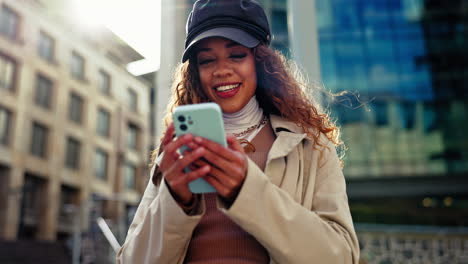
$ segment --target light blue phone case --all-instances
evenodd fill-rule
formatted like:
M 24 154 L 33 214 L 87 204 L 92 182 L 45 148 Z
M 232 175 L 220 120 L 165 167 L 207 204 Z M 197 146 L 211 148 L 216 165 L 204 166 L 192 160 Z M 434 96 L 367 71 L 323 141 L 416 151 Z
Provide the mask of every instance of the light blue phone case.
M 179 137 L 184 134 L 189 133 L 195 136 L 200 136 L 218 143 L 224 146 L 227 146 L 221 109 L 216 103 L 202 103 L 200 104 L 196 104 L 180 106 L 175 109 L 173 113 L 173 120 L 175 128 L 176 136 Z M 194 193 L 204 193 L 217 192 L 209 183 L 202 179 L 198 179 L 189 183 L 189 189 Z M 179 149 L 181 153 L 188 148 L 184 146 Z M 188 167 L 185 171 L 189 171 Z

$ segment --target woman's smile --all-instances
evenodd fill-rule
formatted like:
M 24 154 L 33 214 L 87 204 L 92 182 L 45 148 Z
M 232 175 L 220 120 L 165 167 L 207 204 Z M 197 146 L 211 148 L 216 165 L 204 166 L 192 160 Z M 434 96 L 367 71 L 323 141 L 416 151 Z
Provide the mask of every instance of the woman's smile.
M 225 113 L 232 113 L 240 111 L 249 101 L 255 93 L 257 81 L 254 56 L 252 50 L 233 41 L 218 37 L 213 37 L 201 41 L 197 47 L 197 65 L 202 88 L 207 97 L 213 102 L 217 103 Z
M 241 88 L 241 83 L 236 83 L 238 84 L 222 84 L 215 86 L 216 95 L 222 98 L 229 98 L 234 96 L 238 93 Z

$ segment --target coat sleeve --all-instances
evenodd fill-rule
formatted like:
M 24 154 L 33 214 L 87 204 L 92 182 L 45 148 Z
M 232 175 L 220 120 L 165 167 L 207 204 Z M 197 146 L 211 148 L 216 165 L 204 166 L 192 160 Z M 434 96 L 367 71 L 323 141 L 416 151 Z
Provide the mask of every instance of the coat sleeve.
M 306 191 L 306 196 L 312 196 L 311 208 L 304 207 L 293 199 L 289 194 L 271 182 L 267 176 L 249 159 L 247 178 L 238 196 L 230 208 L 222 208 L 221 210 L 234 221 L 255 237 L 268 251 L 272 259 L 277 263 L 309 263 L 317 261 L 321 263 L 350 263 L 357 264 L 359 260 L 359 248 L 349 209 L 344 178 L 334 145 L 330 144 L 322 153 L 322 163 L 314 162 Z
M 129 229 L 127 235 L 125 242 L 117 254 L 117 263 L 121 264 L 148 263 L 182 263 L 185 253 L 187 247 L 194 229 L 200 220 L 204 203 L 200 203 L 200 207 L 195 215 L 187 215 L 177 204 L 170 193 L 164 181 L 161 181 L 160 186 L 155 186 L 151 179 L 149 182 Z M 151 170 L 154 172 L 155 168 Z

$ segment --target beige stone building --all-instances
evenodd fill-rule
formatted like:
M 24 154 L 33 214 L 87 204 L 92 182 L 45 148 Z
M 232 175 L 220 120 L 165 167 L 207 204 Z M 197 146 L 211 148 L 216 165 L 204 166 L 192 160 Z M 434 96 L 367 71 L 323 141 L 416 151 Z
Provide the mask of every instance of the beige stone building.
M 125 227 L 132 212 L 138 203 L 145 185 L 150 144 L 150 84 L 129 74 L 124 67 L 126 63 L 142 57 L 110 33 L 104 31 L 94 35 L 80 33 L 72 24 L 52 14 L 38 1 L 0 0 L 0 240 L 32 239 L 43 240 L 60 240 L 69 236 L 78 223 L 84 232 L 98 215 Z

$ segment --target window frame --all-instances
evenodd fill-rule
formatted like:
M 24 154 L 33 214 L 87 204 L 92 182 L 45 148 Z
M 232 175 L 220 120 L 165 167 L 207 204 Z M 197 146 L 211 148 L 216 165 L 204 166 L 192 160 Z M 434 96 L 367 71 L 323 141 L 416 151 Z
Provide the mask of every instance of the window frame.
M 81 161 L 80 157 L 81 153 L 82 145 L 81 141 L 74 137 L 70 136 L 69 135 L 66 139 L 65 160 L 65 167 L 69 169 L 75 170 L 79 170 Z M 73 150 L 70 148 L 73 147 L 75 151 L 75 155 L 69 151 Z
M 86 63 L 85 59 L 81 54 L 76 51 L 72 51 L 70 60 L 70 73 L 73 79 L 81 81 L 85 81 L 86 79 L 86 73 L 85 75 L 86 67 Z M 81 63 L 80 67 L 75 69 L 75 59 L 80 59 L 77 61 L 81 61 Z M 80 69 L 79 72 L 74 71 L 77 69 Z
M 106 151 L 100 148 L 96 148 L 95 150 L 94 169 L 94 177 L 101 180 L 106 181 L 108 180 L 109 164 L 109 153 Z M 104 175 L 102 176 L 99 175 L 100 171 L 98 166 L 98 162 L 101 161 L 98 159 L 99 155 L 103 155 L 100 157 L 104 157 L 105 164 L 104 165 Z
M 106 109 L 102 107 L 98 107 L 98 112 L 96 122 L 96 133 L 100 136 L 106 138 L 110 138 L 111 130 L 111 122 L 112 124 L 111 117 L 111 112 Z M 100 130 L 101 119 L 102 113 L 105 113 L 107 116 L 107 128 L 105 132 Z
M 50 78 L 44 74 L 40 72 L 39 72 L 37 73 L 36 74 L 35 82 L 34 101 L 35 105 L 36 105 L 44 109 L 50 110 L 53 109 L 53 104 L 54 90 L 55 82 Z M 50 82 L 50 87 L 47 88 L 51 90 L 48 90 L 49 94 L 44 95 L 40 96 L 39 92 L 43 93 L 38 89 L 43 89 L 39 87 L 39 81 L 41 78 L 46 81 Z M 42 100 L 44 100 L 47 102 L 42 102 Z
M 11 83 L 10 87 L 2 87 L 4 86 L 0 85 L 0 91 L 6 90 L 5 91 L 16 92 L 17 78 L 19 64 L 17 60 L 10 56 L 0 51 L 0 59 L 8 62 L 12 64 L 13 66 L 13 71 L 11 75 Z
M 136 91 L 133 88 L 129 87 L 127 88 L 128 100 L 128 106 L 130 110 L 134 112 L 138 112 L 138 95 Z
M 49 145 L 48 147 L 49 141 L 49 136 L 50 130 L 48 126 L 34 120 L 32 122 L 30 144 L 30 154 L 37 157 L 44 159 L 48 158 Z M 38 150 L 37 149 L 37 145 L 35 145 L 36 140 L 35 139 L 35 135 L 36 127 L 42 129 L 43 135 L 41 135 L 41 139 L 39 139 L 43 142 L 39 143 L 44 147 Z
M 140 130 L 139 126 L 134 123 L 130 122 L 128 122 L 127 125 L 127 140 L 126 145 L 129 149 L 134 150 L 138 150 L 139 148 L 139 142 Z M 130 137 L 133 133 L 129 133 L 134 130 L 134 145 L 132 145 L 130 141 L 131 139 Z M 133 139 L 133 136 L 132 137 Z
M 0 118 L 2 112 L 5 113 L 6 119 L 5 117 L 6 122 L 5 126 L 4 131 L 0 131 L 0 145 L 7 146 L 9 146 L 12 132 L 13 120 L 13 114 L 11 110 L 7 108 L 0 105 Z M 3 123 L 2 125 L 0 122 L 0 128 L 2 128 Z
M 83 97 L 77 93 L 76 93 L 72 91 L 69 96 L 68 115 L 68 120 L 69 120 L 76 124 L 83 124 L 84 118 L 84 110 L 85 102 Z M 79 101 L 81 103 L 79 106 L 79 112 L 78 117 L 75 117 L 75 111 L 74 106 L 73 108 L 74 103 Z M 74 101 L 74 99 L 78 99 L 79 100 L 77 101 Z M 78 118 L 79 119 L 74 119 L 77 118 Z
M 126 189 L 135 190 L 137 186 L 136 182 L 137 178 L 138 170 L 137 166 L 132 163 L 128 161 L 127 160 L 124 164 L 124 177 L 125 187 Z M 129 176 L 128 171 L 129 173 L 129 169 L 131 169 L 133 173 L 133 178 L 131 182 L 132 183 L 130 186 Z
M 15 20 L 16 24 L 14 26 L 14 32 L 15 33 L 11 34 L 8 32 L 4 32 L 0 26 L 0 36 L 2 36 L 12 41 L 18 41 L 20 33 L 21 23 L 21 18 L 20 13 L 15 10 L 9 6 L 5 4 L 2 4 L 0 10 L 0 22 L 2 22 L 1 20 L 3 16 L 4 12 L 2 11 L 7 10 L 7 12 L 10 12 L 9 15 L 15 17 L 16 21 Z
M 98 74 L 98 88 L 100 92 L 101 93 L 107 95 L 111 95 L 112 79 L 110 74 L 106 71 L 102 69 L 99 69 Z M 103 85 L 103 80 L 107 80 L 107 85 L 105 88 Z
M 42 30 L 39 31 L 39 36 L 37 44 L 37 53 L 39 57 L 46 61 L 50 63 L 54 63 L 55 61 L 55 57 L 56 41 L 51 35 L 46 32 Z M 49 57 L 44 54 L 43 53 L 44 47 L 42 44 L 44 39 L 50 40 L 50 57 Z

